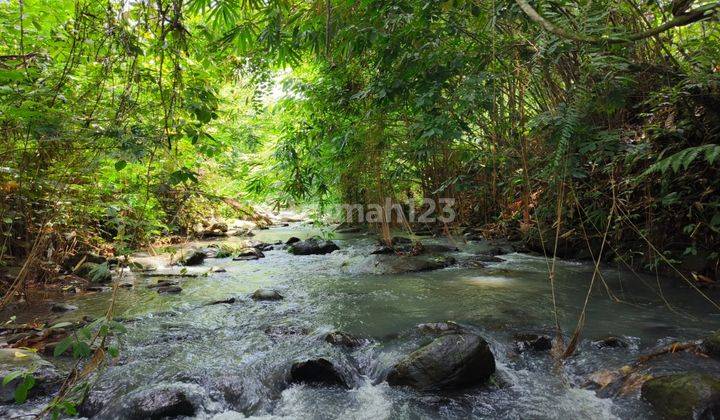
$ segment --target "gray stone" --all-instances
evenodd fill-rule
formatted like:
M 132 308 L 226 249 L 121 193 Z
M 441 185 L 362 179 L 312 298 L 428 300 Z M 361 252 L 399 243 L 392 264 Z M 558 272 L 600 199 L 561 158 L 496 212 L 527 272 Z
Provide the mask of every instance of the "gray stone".
M 271 301 L 280 300 L 284 298 L 280 293 L 275 290 L 267 289 L 258 289 L 251 295 L 252 299 L 262 301 Z
M 15 372 L 31 373 L 35 380 L 35 384 L 28 393 L 28 397 L 31 397 L 50 394 L 58 388 L 63 379 L 51 363 L 41 358 L 36 352 L 21 349 L 8 348 L 4 349 L 0 349 L 0 382 L 8 375 Z M 15 391 L 19 385 L 23 382 L 23 378 L 17 377 L 5 385 L 0 384 L 0 402 L 5 403 L 13 402 Z
M 339 248 L 334 242 L 327 240 L 323 240 L 316 238 L 311 238 L 304 241 L 296 242 L 288 248 L 288 252 L 295 255 L 321 255 L 330 253 L 339 249 Z
M 427 345 L 410 354 L 393 367 L 387 378 L 389 384 L 395 386 L 408 386 L 422 390 L 441 389 L 459 389 L 485 383 L 495 371 L 495 360 L 487 342 L 482 338 L 474 334 L 461 333 L 442 335 Z

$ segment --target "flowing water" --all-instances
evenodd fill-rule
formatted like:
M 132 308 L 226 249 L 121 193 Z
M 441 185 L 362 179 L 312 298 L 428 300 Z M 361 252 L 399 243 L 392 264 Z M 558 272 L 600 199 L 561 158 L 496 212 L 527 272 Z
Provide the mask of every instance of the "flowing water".
M 603 268 L 603 281 L 623 302 L 613 302 L 599 279 L 591 295 L 584 332 L 577 354 L 559 368 L 547 352 L 514 352 L 513 334 L 520 332 L 551 332 L 554 324 L 553 303 L 545 258 L 513 252 L 503 256 L 504 262 L 486 264 L 486 268 L 449 268 L 435 271 L 396 275 L 349 274 L 344 264 L 353 255 L 369 253 L 375 239 L 361 235 L 341 235 L 334 239 L 342 250 L 323 256 L 293 256 L 282 250 L 266 251 L 266 257 L 255 261 L 207 259 L 203 267 L 222 266 L 228 271 L 181 280 L 182 293 L 164 296 L 145 286 L 158 279 L 135 278 L 136 287 L 118 292 L 115 314 L 127 321 L 128 331 L 120 340 L 121 357 L 103 372 L 93 388 L 92 400 L 102 402 L 101 417 L 123 416 L 126 395 L 164 384 L 184 384 L 198 397 L 198 417 L 223 419 L 255 417 L 374 419 L 445 418 L 648 418 L 653 414 L 636 393 L 604 399 L 582 386 L 589 374 L 601 369 L 616 369 L 674 340 L 697 339 L 720 326 L 720 317 L 697 293 L 672 281 Z M 426 339 L 415 328 L 418 323 L 453 320 L 485 337 L 490 344 L 499 368 L 492 385 L 444 395 L 388 386 L 383 380 L 388 368 Z M 558 260 L 556 285 L 557 313 L 564 332 L 573 330 L 593 272 L 592 264 Z M 325 356 L 353 378 L 352 389 L 284 384 L 292 362 Z M 660 372 L 695 370 L 720 372 L 715 362 L 685 353 L 665 357 L 653 367 Z M 108 305 L 111 293 L 96 293 L 70 301 L 81 308 L 60 318 L 70 320 L 88 314 L 100 316 Z M 369 340 L 367 345 L 348 351 L 324 342 L 324 334 L 337 329 Z M 303 238 L 318 233 L 300 226 L 262 230 L 255 239 L 270 242 L 296 236 Z M 259 287 L 277 289 L 285 298 L 280 302 L 255 302 L 248 296 Z M 626 348 L 596 348 L 590 341 L 611 335 L 621 337 L 630 345 Z M 462 244 L 459 256 L 470 255 L 486 244 Z M 205 304 L 235 296 L 235 304 Z

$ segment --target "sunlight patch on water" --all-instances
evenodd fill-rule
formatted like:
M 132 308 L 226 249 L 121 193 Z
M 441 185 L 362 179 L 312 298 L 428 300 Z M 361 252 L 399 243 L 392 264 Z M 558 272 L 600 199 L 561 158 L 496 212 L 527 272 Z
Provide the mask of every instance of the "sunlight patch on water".
M 468 284 L 479 286 L 502 287 L 508 287 L 517 282 L 517 280 L 509 277 L 499 276 L 473 276 L 471 277 L 462 277 L 461 281 Z

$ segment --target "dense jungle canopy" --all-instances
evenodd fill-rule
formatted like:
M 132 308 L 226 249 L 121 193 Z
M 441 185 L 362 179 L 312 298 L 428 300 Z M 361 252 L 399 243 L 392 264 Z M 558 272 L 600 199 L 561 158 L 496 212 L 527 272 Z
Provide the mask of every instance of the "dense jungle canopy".
M 375 228 L 390 242 L 389 229 L 428 230 L 448 235 L 473 229 L 488 238 L 510 238 L 543 255 L 596 261 L 648 273 L 672 275 L 676 281 L 701 293 L 718 280 L 720 265 L 720 2 L 699 0 L 620 0 L 614 1 L 480 0 L 5 0 L 0 2 L 0 263 L 4 307 L 21 296 L 26 287 L 56 283 L 62 259 L 81 250 L 119 258 L 146 246 L 196 236 L 208 228 L 206 221 L 236 218 L 268 223 L 267 213 L 291 208 L 305 210 L 319 227 L 341 220 L 340 204 L 412 203 L 420 209 L 423 198 L 454 198 L 455 221 L 429 226 L 388 219 Z M 53 410 L 73 410 L 60 399 Z
M 560 221 L 561 248 L 583 247 L 584 237 L 598 243 L 606 230 L 615 254 L 647 268 L 691 258 L 696 272 L 714 278 L 718 265 L 719 203 L 716 190 L 719 124 L 718 3 L 686 2 L 563 2 L 390 1 L 173 1 L 7 1 L 0 5 L 2 24 L 1 78 L 3 255 L 23 257 L 45 227 L 62 234 L 73 230 L 88 238 L 136 247 L 161 234 L 186 233 L 198 215 L 211 209 L 221 212 L 249 211 L 252 203 L 265 202 L 277 207 L 309 203 L 322 211 L 329 203 L 381 203 L 385 196 L 402 203 L 409 197 L 456 197 L 459 224 L 489 224 L 498 233 L 538 238 L 538 227 L 549 230 L 545 238 L 553 242 L 553 225 Z

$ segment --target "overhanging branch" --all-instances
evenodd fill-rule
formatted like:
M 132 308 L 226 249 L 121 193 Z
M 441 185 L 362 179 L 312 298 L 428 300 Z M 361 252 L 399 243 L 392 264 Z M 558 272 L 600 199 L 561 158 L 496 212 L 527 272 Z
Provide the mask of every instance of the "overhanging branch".
M 720 2 L 712 3 L 698 7 L 683 14 L 661 25 L 642 32 L 631 34 L 624 38 L 594 37 L 569 32 L 553 24 L 542 16 L 525 0 L 515 0 L 517 4 L 530 19 L 540 25 L 546 30 L 562 38 L 583 42 L 595 44 L 613 44 L 637 41 L 657 35 L 670 29 L 676 27 L 684 26 L 710 17 L 717 13 L 720 8 Z

